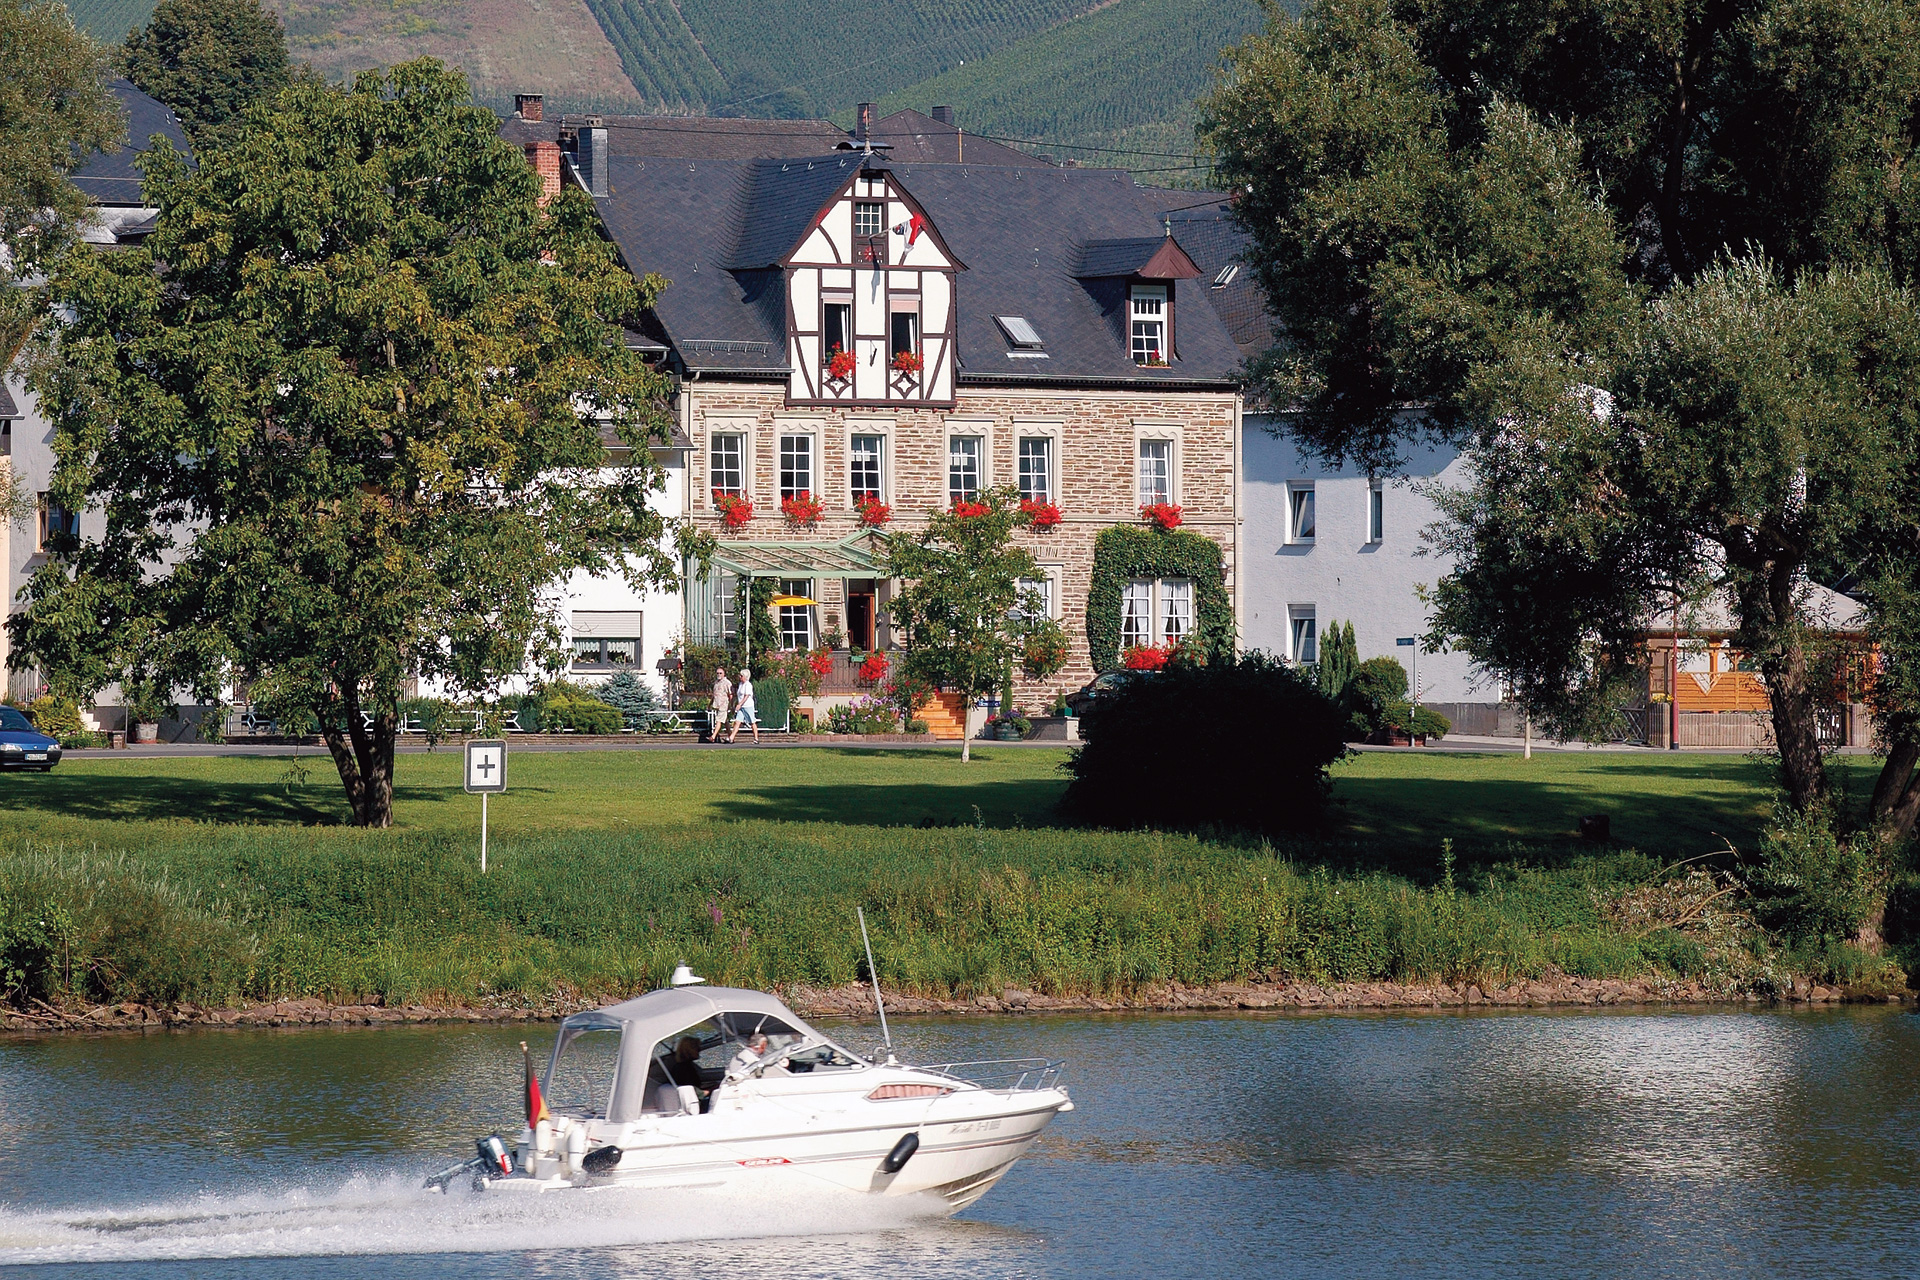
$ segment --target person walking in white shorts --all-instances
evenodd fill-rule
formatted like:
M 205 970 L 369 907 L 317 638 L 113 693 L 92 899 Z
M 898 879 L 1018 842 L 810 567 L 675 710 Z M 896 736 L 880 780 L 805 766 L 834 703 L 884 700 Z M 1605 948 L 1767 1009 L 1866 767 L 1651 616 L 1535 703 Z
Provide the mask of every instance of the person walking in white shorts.
M 751 682 L 749 669 L 741 669 L 734 691 L 735 707 L 732 726 L 727 740 L 729 744 L 735 741 L 740 727 L 744 724 L 751 728 L 755 742 L 759 742 L 759 733 L 753 686 Z

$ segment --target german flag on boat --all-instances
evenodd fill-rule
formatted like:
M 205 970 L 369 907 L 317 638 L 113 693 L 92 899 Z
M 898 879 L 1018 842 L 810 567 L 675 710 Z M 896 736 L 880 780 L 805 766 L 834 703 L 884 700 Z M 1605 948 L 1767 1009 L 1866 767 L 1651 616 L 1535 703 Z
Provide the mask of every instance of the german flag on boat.
M 531 1128 L 541 1121 L 552 1119 L 545 1103 L 538 1079 L 535 1074 L 527 1041 L 519 1043 L 523 1051 L 524 1091 L 527 1125 Z

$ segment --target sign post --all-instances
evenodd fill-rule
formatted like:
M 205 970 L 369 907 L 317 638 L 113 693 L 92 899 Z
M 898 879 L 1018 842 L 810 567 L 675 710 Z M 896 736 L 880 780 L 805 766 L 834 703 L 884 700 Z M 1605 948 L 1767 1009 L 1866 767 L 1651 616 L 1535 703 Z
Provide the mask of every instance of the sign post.
M 1402 637 L 1395 640 L 1397 647 L 1413 647 L 1412 662 L 1412 704 L 1416 707 L 1420 704 L 1421 692 L 1418 674 L 1418 649 L 1416 637 Z
M 465 747 L 464 789 L 469 793 L 479 793 L 482 798 L 482 821 L 480 855 L 480 868 L 484 876 L 487 870 L 488 798 L 491 794 L 505 791 L 507 746 L 505 740 L 470 740 Z

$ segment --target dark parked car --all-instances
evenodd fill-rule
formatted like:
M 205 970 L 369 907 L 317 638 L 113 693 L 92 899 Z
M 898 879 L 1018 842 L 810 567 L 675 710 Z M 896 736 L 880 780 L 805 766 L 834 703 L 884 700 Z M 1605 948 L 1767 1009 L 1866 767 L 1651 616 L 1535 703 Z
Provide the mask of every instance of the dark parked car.
M 1121 669 L 1103 673 L 1074 693 L 1067 695 L 1066 703 L 1075 716 L 1084 716 L 1092 705 L 1103 697 L 1113 695 L 1129 684 L 1153 674 L 1147 671 Z
M 62 751 L 58 741 L 37 730 L 28 718 L 15 708 L 0 706 L 0 768 L 20 768 L 47 771 L 61 760 Z

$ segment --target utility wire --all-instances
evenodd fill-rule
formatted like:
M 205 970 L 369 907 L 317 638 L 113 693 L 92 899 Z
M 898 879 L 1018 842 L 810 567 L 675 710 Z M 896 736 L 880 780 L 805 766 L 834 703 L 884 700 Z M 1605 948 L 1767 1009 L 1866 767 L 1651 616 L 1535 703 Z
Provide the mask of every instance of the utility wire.
M 794 121 L 795 127 L 778 129 L 714 128 L 709 122 L 724 122 L 738 118 L 711 116 L 660 116 L 656 117 L 606 117 L 602 127 L 642 132 L 651 131 L 707 134 L 721 132 L 740 137 L 781 137 L 808 136 L 846 138 L 851 135 L 828 121 Z M 971 137 L 1006 144 L 1047 149 L 1084 151 L 1189 161 L 1186 165 L 1165 168 L 1210 168 L 1212 164 L 1193 153 L 1178 153 L 1092 144 L 1077 144 L 961 130 Z M 755 121 L 758 125 L 771 122 Z

